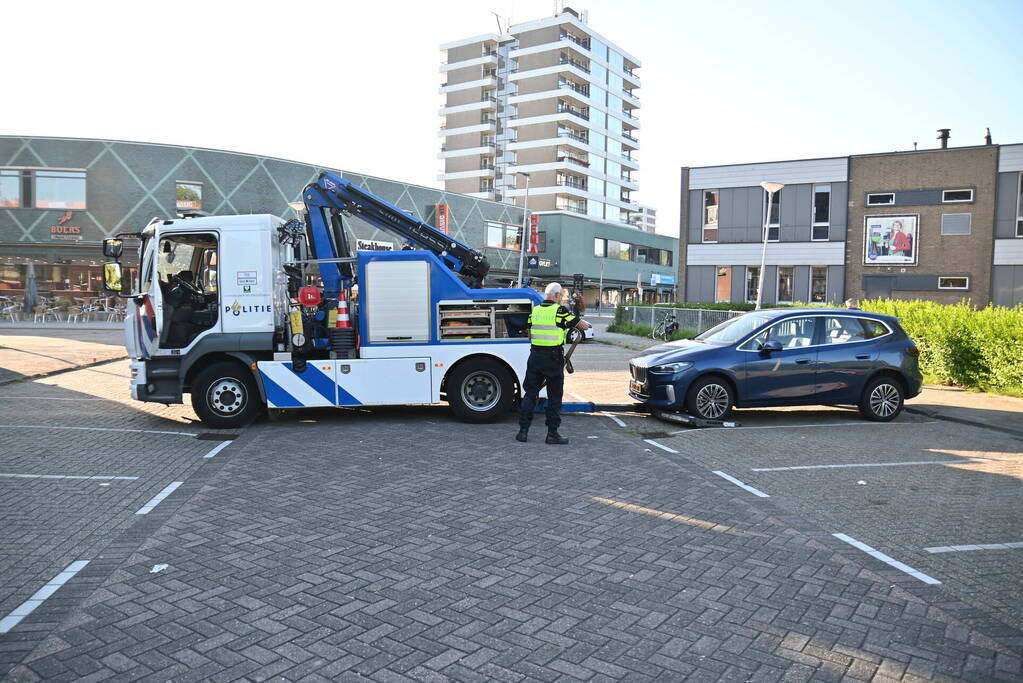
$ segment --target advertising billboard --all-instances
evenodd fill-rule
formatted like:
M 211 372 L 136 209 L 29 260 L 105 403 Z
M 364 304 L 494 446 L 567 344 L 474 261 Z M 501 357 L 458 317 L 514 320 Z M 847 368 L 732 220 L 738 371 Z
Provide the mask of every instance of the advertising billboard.
M 866 215 L 864 219 L 864 265 L 917 265 L 919 215 Z

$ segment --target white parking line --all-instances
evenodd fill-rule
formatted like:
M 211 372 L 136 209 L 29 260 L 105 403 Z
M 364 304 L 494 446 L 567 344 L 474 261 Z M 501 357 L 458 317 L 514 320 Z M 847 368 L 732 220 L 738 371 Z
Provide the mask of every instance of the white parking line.
M 0 634 L 7 633 L 61 587 L 66 582 L 88 564 L 89 560 L 80 560 L 72 563 L 23 603 L 12 611 L 9 615 L 0 620 Z
M 722 471 L 713 471 L 713 473 L 736 485 L 750 492 L 759 497 L 770 497 L 769 495 L 760 490 L 746 484 L 734 477 Z
M 232 443 L 232 441 L 223 441 L 203 457 L 206 458 L 212 458 L 218 454 L 219 452 Z
M 135 513 L 137 515 L 143 515 L 147 514 L 161 502 L 165 498 L 180 486 L 183 482 L 177 481 L 179 482 L 173 482 L 166 487 L 159 493 L 151 499 L 148 503 Z
M 674 454 L 678 454 L 679 452 L 654 440 L 650 439 L 644 439 L 645 442 L 657 447 L 667 452 Z
M 85 480 L 137 480 L 139 477 L 129 476 L 99 475 L 64 475 L 40 474 L 0 473 L 0 478 L 18 478 L 41 479 L 62 479 Z
M 589 402 L 588 400 L 581 396 L 577 394 L 570 392 L 569 391 L 569 395 L 579 401 L 584 402 Z
M 622 420 L 616 416 L 609 413 L 603 410 L 601 414 L 607 417 L 612 420 L 620 427 L 626 427 L 626 423 Z
M 863 422 L 825 423 L 790 425 L 768 425 L 758 426 L 736 427 L 729 428 L 728 431 L 767 429 L 785 429 L 808 428 L 839 426 L 903 426 L 929 424 L 936 422 L 932 420 L 925 422 L 917 422 L 899 423 L 889 422 L 887 423 Z M 690 433 L 707 433 L 717 430 L 691 429 L 679 430 L 670 434 L 675 435 Z
M 1004 543 L 964 545 L 929 547 L 923 549 L 932 554 L 938 553 L 961 552 L 984 550 L 996 550 L 1023 549 L 1023 542 L 1008 542 Z
M 971 463 L 981 460 L 987 460 L 982 458 L 967 460 L 925 461 L 916 461 L 893 463 L 861 463 L 839 464 L 792 466 L 764 468 L 751 468 L 751 471 L 758 472 L 788 471 L 803 470 L 845 468 L 870 467 L 890 467 L 905 466 L 928 465 L 941 465 Z
M 114 428 L 80 427 L 68 426 L 35 425 L 0 425 L 0 428 L 11 429 L 35 429 L 58 430 L 100 431 L 131 433 L 162 434 L 187 436 L 194 438 L 198 435 L 194 433 L 168 431 L 136 429 Z
M 847 535 L 840 533 L 832 533 L 833 536 L 845 542 L 875 558 L 928 584 L 941 584 L 941 581 L 927 575 Z

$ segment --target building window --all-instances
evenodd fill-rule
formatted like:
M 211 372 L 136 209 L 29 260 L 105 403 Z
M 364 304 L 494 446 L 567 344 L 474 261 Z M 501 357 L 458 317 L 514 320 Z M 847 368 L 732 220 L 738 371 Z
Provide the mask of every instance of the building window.
M 973 202 L 973 189 L 956 189 L 954 190 L 943 190 L 942 195 L 942 202 L 946 203 Z
M 481 178 L 479 184 L 479 192 L 488 192 L 493 191 L 494 187 L 494 179 L 490 178 Z
M 827 301 L 828 274 L 828 270 L 827 266 L 811 266 L 810 302 L 823 303 Z
M 86 206 L 86 173 L 82 171 L 52 171 L 47 169 L 34 171 L 34 207 L 40 209 L 61 209 L 84 210 Z
M 813 202 L 813 223 L 811 236 L 811 240 L 818 241 L 825 241 L 829 239 L 830 205 L 831 190 L 830 185 L 814 185 Z
M 791 266 L 779 266 L 778 271 L 777 294 L 776 301 L 780 303 L 791 303 L 793 299 L 793 278 L 794 268 Z
M 0 169 L 0 208 L 18 208 L 22 206 L 21 191 L 21 173 L 19 170 L 7 169 Z
M 703 234 L 702 241 L 705 243 L 716 243 L 718 238 L 718 224 L 719 190 L 705 190 L 703 194 L 704 198 L 703 207 Z
M 176 209 L 185 209 L 202 210 L 202 193 L 203 187 L 201 183 L 180 181 L 176 183 Z
M 512 225 L 491 221 L 486 221 L 485 225 L 486 229 L 486 246 L 494 248 L 516 250 L 520 249 L 520 242 L 521 226 Z
M 895 193 L 867 193 L 866 204 L 868 206 L 877 206 L 894 205 L 895 201 Z
M 765 190 L 763 193 L 763 214 L 767 219 L 768 226 L 776 227 L 780 225 L 780 211 L 782 195 L 782 190 L 775 192 L 770 200 L 770 216 L 767 215 L 770 194 Z M 778 241 L 778 230 L 769 231 L 768 241 Z
M 938 281 L 938 288 L 945 290 L 964 290 L 969 289 L 969 277 L 963 276 L 939 276 Z
M 949 213 L 947 214 L 942 214 L 941 231 L 941 235 L 971 235 L 971 223 L 972 213 Z
M 607 240 L 603 238 L 594 238 L 594 257 L 599 258 L 603 258 L 607 256 Z
M 746 269 L 746 300 L 751 303 L 756 301 L 759 282 L 759 266 L 748 266 Z
M 1016 237 L 1023 237 L 1023 173 L 1021 173 L 1018 180 L 1017 206 Z

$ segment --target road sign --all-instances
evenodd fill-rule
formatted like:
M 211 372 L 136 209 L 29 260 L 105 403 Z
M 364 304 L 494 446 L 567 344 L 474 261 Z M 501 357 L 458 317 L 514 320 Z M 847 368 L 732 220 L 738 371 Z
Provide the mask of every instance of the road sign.
M 537 255 L 530 255 L 527 259 L 527 267 L 530 269 L 536 269 L 540 267 L 539 258 Z

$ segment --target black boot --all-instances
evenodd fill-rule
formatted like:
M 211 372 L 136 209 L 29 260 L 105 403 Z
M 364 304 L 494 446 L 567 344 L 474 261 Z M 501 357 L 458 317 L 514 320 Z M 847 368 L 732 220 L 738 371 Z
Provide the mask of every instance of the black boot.
M 552 444 L 563 445 L 569 443 L 569 439 L 560 435 L 557 430 L 548 431 L 545 441 L 548 444 Z
M 528 430 L 527 428 L 520 428 L 519 432 L 516 434 L 515 439 L 520 442 L 527 442 Z

